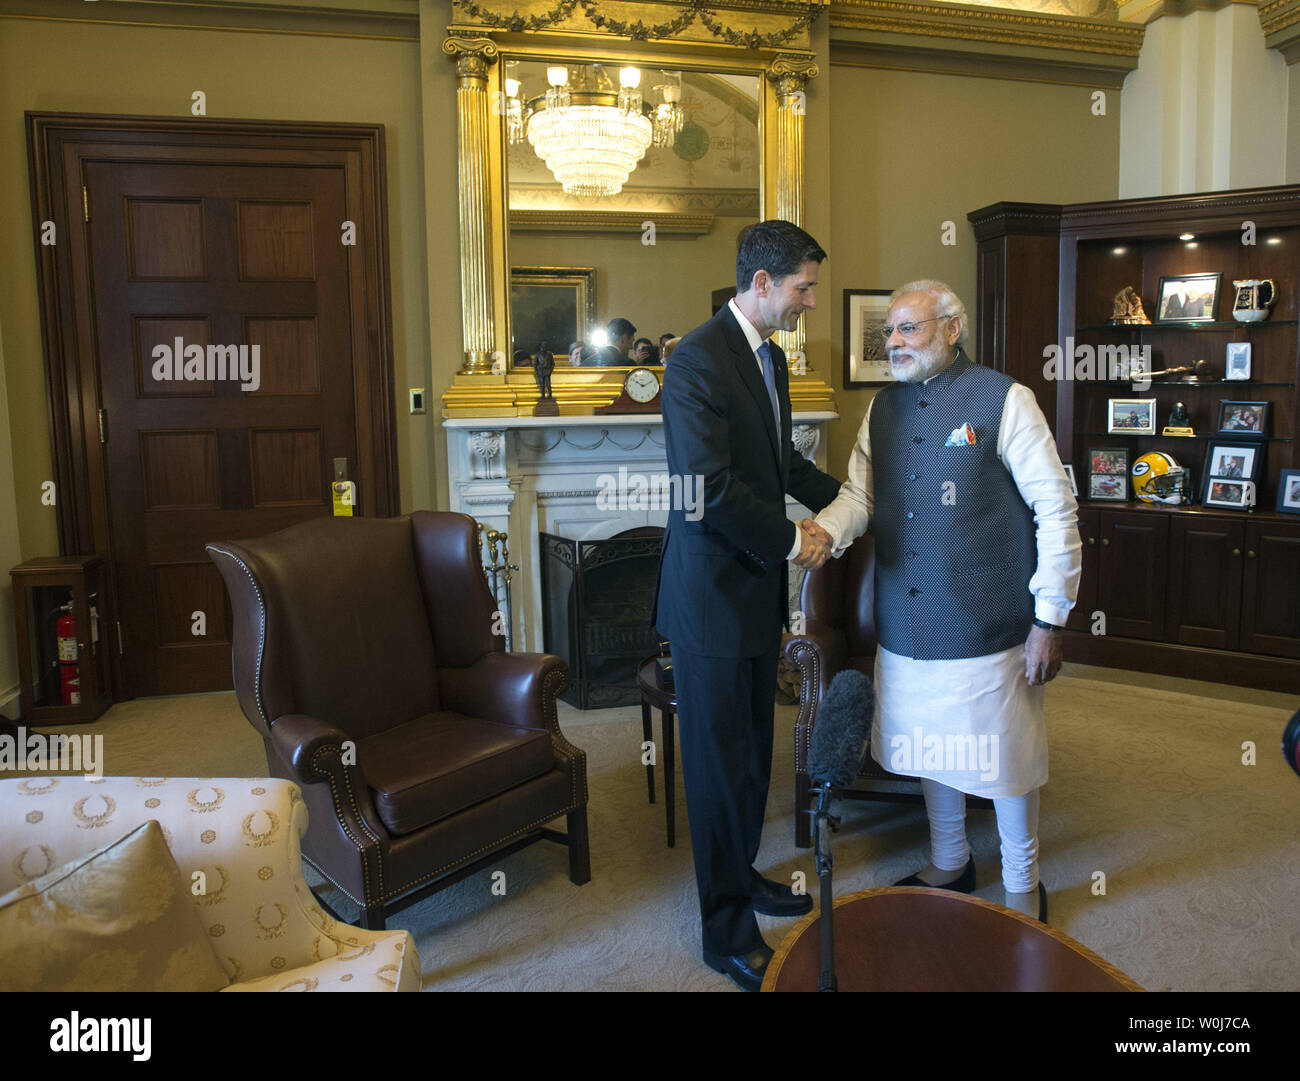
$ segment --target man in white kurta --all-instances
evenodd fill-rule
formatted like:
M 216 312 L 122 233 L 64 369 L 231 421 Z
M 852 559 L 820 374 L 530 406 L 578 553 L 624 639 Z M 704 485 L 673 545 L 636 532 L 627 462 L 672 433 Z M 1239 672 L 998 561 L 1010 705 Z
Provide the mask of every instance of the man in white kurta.
M 1038 791 L 1049 775 L 1043 708 L 1044 685 L 1060 671 L 1060 631 L 1076 598 L 1081 560 L 1076 504 L 1045 419 L 1029 388 L 972 364 L 960 347 L 968 323 L 961 301 L 941 282 L 910 283 L 893 295 L 885 329 L 893 375 L 913 387 L 890 388 L 881 421 L 873 428 L 874 398 L 864 418 L 840 495 L 815 518 L 836 557 L 874 523 L 877 537 L 877 621 L 883 632 L 875 669 L 878 704 L 871 736 L 872 756 L 891 773 L 921 777 L 931 829 L 932 863 L 903 883 L 972 891 L 976 878 L 964 827 L 965 793 L 993 798 L 998 817 L 1006 904 L 1043 919 L 1047 902 L 1037 872 Z M 890 522 L 876 519 L 878 469 L 891 477 Z M 964 505 L 965 519 L 952 513 L 960 500 L 983 501 Z M 996 457 L 987 444 L 996 431 Z

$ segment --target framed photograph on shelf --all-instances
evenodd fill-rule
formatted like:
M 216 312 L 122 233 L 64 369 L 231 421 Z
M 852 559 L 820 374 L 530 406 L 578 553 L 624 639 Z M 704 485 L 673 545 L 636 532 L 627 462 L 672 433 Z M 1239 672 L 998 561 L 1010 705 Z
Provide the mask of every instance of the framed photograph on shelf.
M 1300 469 L 1283 469 L 1280 473 L 1276 511 L 1285 513 L 1300 514 Z
M 1263 474 L 1265 445 L 1212 440 L 1207 450 L 1202 489 L 1202 501 L 1204 505 L 1242 509 L 1254 506 L 1258 484 Z
M 885 340 L 881 331 L 889 308 L 888 299 L 892 290 L 859 290 L 845 289 L 844 293 L 843 346 L 844 369 L 843 378 L 845 389 L 861 388 L 895 381 L 885 348 Z
M 1089 499 L 1126 502 L 1128 498 L 1129 451 L 1124 448 L 1093 448 L 1088 451 L 1089 469 Z
M 1076 478 L 1073 465 L 1069 463 L 1063 463 L 1063 468 L 1069 480 L 1071 491 L 1073 495 L 1077 498 L 1079 494 Z
M 1225 380 L 1249 380 L 1251 376 L 1251 342 L 1231 342 L 1226 347 Z
M 1156 430 L 1156 399 L 1110 399 L 1108 405 L 1108 432 L 1113 433 L 1154 435 Z
M 1247 509 L 1253 505 L 1253 486 L 1251 482 L 1211 478 L 1208 483 L 1206 495 L 1203 501 L 1204 505 L 1242 509 Z
M 1185 275 L 1161 276 L 1155 323 L 1214 322 L 1221 279 L 1220 273 L 1198 273 Z
M 1220 406 L 1217 429 L 1218 434 L 1231 436 L 1237 438 L 1266 438 L 1270 403 L 1266 401 L 1220 401 Z

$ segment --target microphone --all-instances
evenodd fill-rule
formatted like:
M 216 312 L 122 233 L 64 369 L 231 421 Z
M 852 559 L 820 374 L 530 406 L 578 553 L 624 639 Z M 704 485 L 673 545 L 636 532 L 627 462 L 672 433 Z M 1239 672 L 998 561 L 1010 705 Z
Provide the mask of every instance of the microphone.
M 850 788 L 864 761 L 875 704 L 874 690 L 869 680 L 857 670 L 847 669 L 835 675 L 818 709 L 809 752 L 808 774 L 818 793 L 817 806 L 807 812 L 812 816 L 815 841 L 817 871 L 820 882 L 820 928 L 821 964 L 817 990 L 834 992 L 837 988 L 834 960 L 833 906 L 833 861 L 828 838 L 821 827 L 824 821 L 833 832 L 840 822 L 829 811 L 833 790 Z
M 875 705 L 874 688 L 865 675 L 855 669 L 846 669 L 835 675 L 818 709 L 810 744 L 808 772 L 812 785 L 821 788 L 842 789 L 850 787 L 864 762 Z

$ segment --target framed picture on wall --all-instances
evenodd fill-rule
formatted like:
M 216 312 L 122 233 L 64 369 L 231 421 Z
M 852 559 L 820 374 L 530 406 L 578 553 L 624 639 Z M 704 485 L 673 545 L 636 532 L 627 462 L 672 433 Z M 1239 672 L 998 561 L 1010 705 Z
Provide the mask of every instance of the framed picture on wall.
M 1182 275 L 1161 277 L 1155 322 L 1214 322 L 1221 276 L 1217 273 L 1198 273 Z
M 512 353 L 534 354 L 541 342 L 546 341 L 558 364 L 567 364 L 572 341 L 585 343 L 596 321 L 595 267 L 541 267 L 517 266 L 511 268 L 511 319 Z
M 889 308 L 888 301 L 891 289 L 859 290 L 845 289 L 844 297 L 843 333 L 844 337 L 843 357 L 844 369 L 843 379 L 845 389 L 861 388 L 895 381 L 885 349 L 885 340 L 881 330 Z

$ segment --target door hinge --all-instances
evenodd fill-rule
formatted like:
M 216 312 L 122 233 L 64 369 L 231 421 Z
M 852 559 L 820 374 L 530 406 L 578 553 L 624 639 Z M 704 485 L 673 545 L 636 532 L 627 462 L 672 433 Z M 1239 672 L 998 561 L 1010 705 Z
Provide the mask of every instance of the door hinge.
M 117 632 L 119 651 L 119 656 L 124 655 L 122 627 L 121 622 L 117 620 Z
M 106 434 L 106 410 L 102 408 L 97 410 L 99 442 L 102 445 L 106 444 L 107 439 Z
M 83 216 L 86 223 L 90 222 L 88 191 L 87 187 L 83 184 L 82 188 L 83 202 Z

